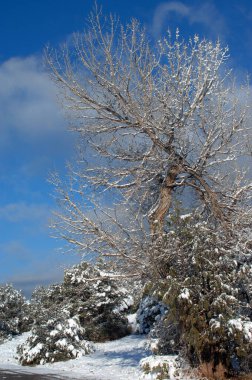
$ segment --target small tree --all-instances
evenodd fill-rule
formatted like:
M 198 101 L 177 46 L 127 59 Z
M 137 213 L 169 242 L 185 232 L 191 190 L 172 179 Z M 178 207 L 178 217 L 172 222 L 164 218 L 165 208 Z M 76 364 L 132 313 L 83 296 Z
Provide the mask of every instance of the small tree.
M 77 316 L 71 319 L 68 310 L 61 309 L 56 312 L 53 317 L 45 319 L 41 318 L 39 323 L 35 324 L 32 329 L 32 333 L 25 342 L 17 347 L 17 352 L 19 360 L 22 365 L 27 365 L 44 364 L 47 362 L 63 361 L 76 358 L 86 354 L 92 353 L 94 350 L 93 344 L 85 340 L 84 339 L 85 328 L 81 327 Z
M 28 330 L 31 323 L 29 312 L 29 306 L 27 302 L 21 292 L 17 290 L 10 284 L 0 286 L 0 344 L 1 341 Z
M 141 301 L 137 312 L 136 321 L 138 325 L 137 330 L 138 333 L 142 334 L 146 334 L 150 332 L 160 320 L 162 320 L 167 311 L 167 307 L 164 303 L 160 302 L 155 298 L 154 298 L 149 295 L 143 295 L 142 301 Z
M 35 326 L 38 330 L 42 324 L 46 331 L 48 319 L 55 320 L 63 309 L 69 313 L 69 318 L 73 318 L 77 317 L 83 330 L 83 335 L 87 340 L 96 341 L 103 341 L 116 339 L 129 334 L 130 330 L 128 321 L 123 312 L 129 308 L 133 302 L 133 298 L 128 294 L 126 289 L 121 286 L 116 282 L 110 279 L 108 275 L 93 265 L 83 262 L 66 270 L 63 283 L 52 285 L 47 288 L 41 287 L 35 290 L 31 299 L 31 311 Z M 66 318 L 66 314 L 63 313 L 61 319 Z
M 109 278 L 107 274 L 103 272 L 97 267 L 90 265 L 85 262 L 83 262 L 65 271 L 64 281 L 63 285 L 64 289 L 65 299 L 67 300 L 68 308 L 72 315 L 79 315 L 81 325 L 85 328 L 85 338 L 92 341 L 103 341 L 117 339 L 129 334 L 130 330 L 127 319 L 120 310 L 124 308 L 129 308 L 133 300 L 119 284 Z M 124 299 L 128 300 L 128 305 L 123 305 Z
M 64 294 L 64 290 L 62 284 L 53 284 L 47 287 L 41 286 L 36 288 L 32 294 L 30 304 L 30 314 L 33 320 L 34 325 L 39 325 L 46 322 L 51 318 L 55 318 L 66 305 L 67 301 Z
M 169 305 L 169 311 L 163 323 L 163 329 L 169 333 L 169 328 L 177 325 L 175 333 L 177 344 L 186 351 L 186 355 L 190 360 L 192 365 L 200 366 L 203 373 L 213 378 L 222 379 L 243 372 L 251 372 L 252 332 L 252 310 L 251 265 L 252 253 L 247 243 L 251 235 L 250 231 L 244 232 L 234 232 L 232 237 L 226 235 L 224 230 L 217 229 L 210 224 L 188 215 L 185 219 L 176 218 L 169 233 L 157 240 L 151 249 L 155 251 L 153 256 L 166 274 L 161 280 L 153 282 L 153 292 Z M 164 344 L 161 331 L 161 345 Z M 168 340 L 165 346 L 169 346 Z

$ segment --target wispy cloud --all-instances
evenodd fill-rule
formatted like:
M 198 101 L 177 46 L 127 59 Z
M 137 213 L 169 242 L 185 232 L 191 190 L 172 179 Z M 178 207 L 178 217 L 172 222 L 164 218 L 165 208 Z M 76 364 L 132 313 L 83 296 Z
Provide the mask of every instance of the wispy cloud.
M 23 242 L 19 240 L 13 240 L 0 244 L 0 283 L 13 283 L 14 286 L 23 290 L 25 295 L 29 297 L 36 286 L 50 284 L 63 281 L 64 269 L 77 263 L 81 260 L 79 256 L 65 255 L 60 255 L 53 251 L 50 251 L 38 248 L 36 253 L 31 247 L 29 247 Z
M 43 274 L 38 274 L 38 273 L 18 275 L 9 277 L 7 283 L 11 283 L 13 284 L 15 288 L 22 290 L 22 291 L 27 298 L 31 298 L 30 297 L 35 288 L 39 286 L 46 286 L 57 283 L 62 282 L 64 273 L 63 270 L 57 269 L 59 270 L 51 271 L 48 274 L 49 266 L 47 269 L 46 267 L 47 273 Z
M 227 27 L 225 21 L 213 3 L 204 2 L 200 4 L 194 5 L 188 5 L 181 1 L 171 1 L 167 2 L 164 2 L 158 5 L 154 13 L 152 29 L 154 35 L 159 35 L 164 27 L 166 22 L 168 27 L 172 16 L 177 15 L 177 17 L 186 18 L 189 24 L 201 24 L 208 28 L 211 37 L 222 37 L 223 40 L 225 33 L 226 35 Z
M 236 7 L 237 11 L 241 13 L 243 17 L 244 17 L 249 20 L 252 20 L 252 6 L 251 2 L 240 2 L 236 4 Z
M 49 217 L 50 213 L 50 209 L 48 205 L 44 204 L 27 203 L 23 202 L 18 202 L 16 203 L 10 203 L 0 207 L 0 220 L 4 220 L 10 222 L 16 222 L 18 223 L 24 221 L 46 221 Z
M 63 111 L 57 101 L 57 91 L 56 87 L 51 80 L 42 65 L 42 57 L 31 56 L 26 58 L 13 58 L 0 64 L 0 126 L 1 130 L 0 147 L 0 181 L 6 184 L 11 182 L 13 178 L 13 187 L 19 186 L 30 177 L 47 177 L 49 171 L 54 169 L 54 165 L 62 165 L 66 159 L 70 158 L 73 152 L 73 142 L 74 136 L 67 131 L 66 124 L 64 118 Z
M 35 260 L 34 259 L 34 255 L 21 245 L 13 243 L 5 252 L 6 254 L 11 251 L 13 255 L 13 259 L 17 260 L 17 265 L 13 264 L 12 272 L 5 273 L 4 269 L 0 269 L 0 284 L 8 283 L 12 283 L 17 289 L 21 289 L 24 293 L 26 297 L 30 297 L 35 287 L 40 286 L 45 286 L 63 281 L 64 274 L 64 270 L 80 262 L 80 257 L 69 256 L 64 258 L 54 254 L 51 255 L 42 259 L 42 255 Z M 0 264 L 4 265 L 5 260 L 1 257 Z M 19 251 L 15 251 L 15 245 L 17 250 Z M 25 256 L 21 255 L 25 253 Z
M 30 262 L 31 256 L 31 251 L 26 247 L 25 247 L 23 243 L 17 240 L 12 240 L 5 243 L 0 244 L 1 256 L 1 265 L 3 268 L 5 261 L 8 261 L 13 259 L 13 258 L 18 261 L 20 260 L 20 259 L 24 261 L 29 260 Z
M 1 132 L 4 128 L 5 133 L 13 131 L 24 134 L 28 138 L 32 138 L 46 134 L 51 133 L 62 125 L 63 119 L 58 105 L 56 101 L 56 91 L 55 87 L 48 76 L 44 71 L 41 65 L 41 59 L 34 57 L 22 58 L 13 58 L 1 64 L 0 69 L 0 116 Z

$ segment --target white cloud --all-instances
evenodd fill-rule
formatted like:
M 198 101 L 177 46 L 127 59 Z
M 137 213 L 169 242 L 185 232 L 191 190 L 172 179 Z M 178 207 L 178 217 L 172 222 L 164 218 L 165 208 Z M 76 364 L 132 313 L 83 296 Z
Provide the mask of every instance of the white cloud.
M 74 134 L 70 134 L 67 130 L 64 118 L 63 111 L 57 101 L 57 96 L 58 90 L 43 67 L 41 57 L 32 56 L 25 58 L 13 58 L 0 64 L 0 126 L 1 130 L 0 147 L 0 168 L 1 176 L 0 181 L 7 183 L 11 182 L 11 177 L 15 176 L 15 182 L 20 184 L 26 178 L 34 176 L 47 177 L 48 171 L 54 169 L 54 165 L 63 163 L 72 156 L 74 143 Z
M 50 215 L 50 209 L 48 205 L 42 204 L 30 203 L 30 204 L 23 202 L 19 202 L 15 203 L 10 203 L 0 207 L 0 220 L 4 220 L 10 222 L 14 222 L 18 223 L 24 221 L 40 221 L 46 223 Z
M 80 262 L 80 256 L 64 255 L 60 255 L 55 252 L 42 249 L 36 252 L 21 241 L 17 240 L 13 240 L 2 244 L 0 244 L 0 284 L 8 283 L 12 283 L 15 287 L 24 290 L 25 295 L 29 297 L 36 286 L 47 285 L 54 283 L 63 281 L 64 269 Z
M 0 64 L 0 117 L 1 133 L 5 135 L 5 139 L 10 138 L 14 135 L 20 134 L 27 139 L 41 138 L 41 136 L 48 135 L 64 129 L 64 119 L 56 98 L 56 88 L 46 72 L 42 69 L 41 60 L 33 56 L 26 58 L 13 58 Z
M 1 256 L 1 266 L 4 266 L 7 262 L 12 260 L 14 257 L 17 261 L 21 259 L 25 261 L 29 259 L 30 259 L 31 254 L 28 248 L 23 245 L 22 242 L 16 240 L 12 240 L 5 243 L 0 244 Z
M 212 3 L 203 3 L 195 5 L 196 6 L 190 5 L 190 6 L 180 1 L 172 1 L 168 2 L 164 2 L 158 5 L 155 11 L 153 19 L 153 23 L 152 28 L 153 34 L 158 35 L 162 30 L 166 21 L 169 27 L 169 21 L 172 15 L 174 14 L 188 20 L 189 24 L 194 24 L 198 23 L 203 25 L 208 28 L 209 33 L 211 37 L 220 37 L 223 39 L 226 32 L 226 27 L 225 22 L 216 8 Z

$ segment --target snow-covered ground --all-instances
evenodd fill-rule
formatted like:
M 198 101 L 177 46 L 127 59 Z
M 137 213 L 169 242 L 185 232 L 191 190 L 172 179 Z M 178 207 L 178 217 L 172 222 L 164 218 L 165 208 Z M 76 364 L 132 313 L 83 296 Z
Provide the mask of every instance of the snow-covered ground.
M 95 344 L 96 348 L 96 352 L 76 359 L 63 362 L 59 362 L 51 364 L 39 365 L 35 367 L 23 367 L 19 365 L 16 356 L 16 348 L 18 344 L 22 344 L 27 339 L 28 333 L 26 333 L 21 336 L 12 339 L 12 340 L 0 345 L 0 368 L 26 372 L 61 375 L 64 377 L 73 379 L 102 380 L 137 380 L 141 374 L 139 365 L 139 361 L 150 354 L 146 349 L 146 339 L 140 335 L 131 335 L 116 341 Z

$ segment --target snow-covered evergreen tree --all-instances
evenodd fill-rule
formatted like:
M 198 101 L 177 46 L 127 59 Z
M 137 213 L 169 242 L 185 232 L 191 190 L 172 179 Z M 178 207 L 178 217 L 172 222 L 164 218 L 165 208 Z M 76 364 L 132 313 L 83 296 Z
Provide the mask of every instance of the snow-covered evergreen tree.
M 80 325 L 78 317 L 70 318 L 70 313 L 66 310 L 58 311 L 57 315 L 39 324 L 35 324 L 32 330 L 32 334 L 23 345 L 20 345 L 17 350 L 19 360 L 22 365 L 26 365 L 43 364 L 47 362 L 52 362 L 68 360 L 93 352 L 94 348 L 92 344 L 84 339 L 85 330 Z
M 0 285 L 0 342 L 14 335 L 16 335 L 27 330 L 29 327 L 31 321 L 30 320 L 29 311 L 28 313 L 29 306 L 27 302 L 21 292 L 17 290 L 10 284 Z
M 133 302 L 132 297 L 129 297 L 125 288 L 119 286 L 117 282 L 110 279 L 109 276 L 97 267 L 91 265 L 84 262 L 65 271 L 64 284 L 63 282 L 64 291 L 64 295 L 68 300 L 68 307 L 72 316 L 76 314 L 79 316 L 81 324 L 85 329 L 85 335 L 87 339 L 94 341 L 102 341 L 119 338 L 125 336 L 130 332 L 127 319 L 122 313 L 122 310 L 130 306 Z
M 154 326 L 156 324 L 162 320 L 168 309 L 166 305 L 162 302 L 158 301 L 158 299 L 154 297 L 148 295 L 143 297 L 142 301 L 141 301 L 138 309 L 137 314 L 136 320 L 138 325 L 137 331 L 141 334 L 148 334 Z
M 35 325 L 39 325 L 41 323 L 45 323 L 48 319 L 53 318 L 65 307 L 66 301 L 64 298 L 62 284 L 52 284 L 47 287 L 41 286 L 36 288 L 33 293 L 31 297 L 30 304 L 30 314 L 33 321 Z
M 82 326 L 85 330 L 85 338 L 94 341 L 101 341 L 119 338 L 127 335 L 130 331 L 127 319 L 124 314 L 127 309 L 133 304 L 133 298 L 124 286 L 119 285 L 117 281 L 113 281 L 99 268 L 87 263 L 83 262 L 65 271 L 64 280 L 62 284 L 55 284 L 48 287 L 40 287 L 35 290 L 31 299 L 31 312 L 35 325 L 40 325 L 49 319 L 54 318 L 63 308 L 69 312 L 70 317 L 78 317 Z
M 40 287 L 35 290 L 31 298 L 30 308 L 32 318 L 34 322 L 31 335 L 24 344 L 18 348 L 18 355 L 21 365 L 28 365 L 65 360 L 73 358 L 92 352 L 93 346 L 89 341 L 102 341 L 119 338 L 127 335 L 130 331 L 127 318 L 123 314 L 124 310 L 130 307 L 133 301 L 125 288 L 118 286 L 117 282 L 112 280 L 98 268 L 83 262 L 65 271 L 63 284 L 55 284 L 48 287 Z
M 251 236 L 249 228 L 240 229 L 236 231 L 235 227 L 230 234 L 208 221 L 207 223 L 192 216 L 177 218 L 168 233 L 156 240 L 151 248 L 154 252 L 156 273 L 159 273 L 159 286 L 157 286 L 157 277 L 153 283 L 154 294 L 162 295 L 163 302 L 169 304 L 169 311 L 165 319 L 164 329 L 172 324 L 176 324 L 180 333 L 180 339 L 192 364 L 201 367 L 205 375 L 214 375 L 221 379 L 221 372 L 229 375 L 252 370 L 247 359 L 252 351 L 252 323 L 251 319 L 252 295 L 251 291 L 252 257 L 250 242 Z

